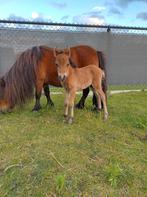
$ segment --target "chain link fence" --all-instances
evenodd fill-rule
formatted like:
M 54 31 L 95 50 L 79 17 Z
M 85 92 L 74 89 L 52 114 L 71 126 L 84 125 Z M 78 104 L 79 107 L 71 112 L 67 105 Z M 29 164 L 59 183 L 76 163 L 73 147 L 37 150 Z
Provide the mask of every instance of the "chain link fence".
M 75 24 L 46 23 L 33 22 L 25 21 L 6 21 L 0 20 L 0 77 L 11 67 L 15 60 L 18 53 L 20 53 L 30 47 L 40 45 L 46 45 L 50 47 L 59 47 L 63 48 L 67 46 L 71 46 L 81 44 L 86 44 L 91 46 L 99 50 L 104 52 L 106 60 L 106 65 L 108 80 L 108 82 L 113 89 L 118 87 L 124 89 L 128 89 L 132 88 L 139 89 L 145 89 L 147 85 L 147 28 L 128 27 L 110 26 L 85 25 Z

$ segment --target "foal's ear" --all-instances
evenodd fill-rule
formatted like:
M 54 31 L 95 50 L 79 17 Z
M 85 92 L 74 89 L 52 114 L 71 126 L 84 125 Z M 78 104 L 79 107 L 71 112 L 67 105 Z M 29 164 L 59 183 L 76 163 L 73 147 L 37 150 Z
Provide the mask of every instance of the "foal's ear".
M 1 87 L 5 87 L 5 81 L 3 77 L 0 79 L 0 85 Z
M 56 49 L 57 51 L 56 46 L 53 50 L 53 54 L 56 59 L 57 53 Z
M 57 55 L 62 53 L 65 52 L 61 49 L 54 48 L 53 51 L 53 52 L 55 59 Z
M 64 49 L 64 53 L 68 55 L 69 59 L 71 56 L 71 51 L 69 47 Z

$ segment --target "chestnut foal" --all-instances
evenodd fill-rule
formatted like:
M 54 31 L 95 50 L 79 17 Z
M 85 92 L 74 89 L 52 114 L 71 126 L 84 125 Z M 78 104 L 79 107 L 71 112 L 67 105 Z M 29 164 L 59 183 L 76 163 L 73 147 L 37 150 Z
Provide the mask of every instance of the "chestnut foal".
M 64 110 L 64 114 L 66 122 L 70 124 L 73 122 L 74 112 L 74 102 L 76 94 L 76 91 L 82 90 L 92 85 L 92 89 L 97 98 L 97 100 L 98 104 L 100 104 L 102 99 L 104 111 L 104 117 L 105 121 L 108 117 L 108 114 L 106 102 L 106 97 L 102 89 L 102 80 L 105 76 L 104 72 L 97 66 L 93 64 L 87 66 L 82 68 L 73 67 L 70 63 L 70 49 L 66 49 L 61 53 L 57 53 L 59 52 L 55 49 L 54 48 L 55 63 L 57 67 L 57 71 L 59 80 L 60 80 L 61 84 L 64 88 L 66 93 L 65 99 Z M 101 105 L 99 108 L 101 109 Z

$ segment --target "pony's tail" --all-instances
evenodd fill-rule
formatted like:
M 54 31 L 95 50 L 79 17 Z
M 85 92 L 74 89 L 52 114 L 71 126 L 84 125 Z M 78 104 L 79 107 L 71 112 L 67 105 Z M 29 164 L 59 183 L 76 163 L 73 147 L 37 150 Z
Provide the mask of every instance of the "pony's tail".
M 103 77 L 102 84 L 102 88 L 106 96 L 107 90 L 107 76 L 105 64 L 105 60 L 103 52 L 99 51 L 97 51 L 98 60 L 99 62 L 99 66 L 102 70 L 104 74 Z
M 102 69 L 102 79 L 105 79 L 105 73 Z
M 20 54 L 20 55 L 16 60 L 16 61 L 8 72 L 6 73 L 5 78 L 5 84 L 6 82 L 5 91 L 5 98 L 6 98 L 10 105 L 10 107 L 15 107 L 13 106 L 17 104 L 21 105 L 25 103 L 27 99 L 28 99 L 33 96 L 35 82 L 36 80 L 36 69 L 40 60 L 42 55 L 40 47 L 34 47 L 32 48 L 27 50 Z

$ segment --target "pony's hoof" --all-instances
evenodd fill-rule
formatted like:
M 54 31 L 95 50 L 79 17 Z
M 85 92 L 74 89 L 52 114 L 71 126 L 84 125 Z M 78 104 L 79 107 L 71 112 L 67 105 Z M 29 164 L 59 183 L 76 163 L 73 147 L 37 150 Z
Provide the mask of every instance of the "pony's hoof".
M 84 108 L 84 104 L 80 103 L 78 103 L 74 106 L 78 109 L 83 109 Z
M 32 110 L 32 112 L 38 112 L 41 108 L 41 106 L 37 106 L 39 107 L 34 107 Z
M 6 114 L 8 112 L 3 110 L 2 110 L 1 109 L 0 114 Z
M 2 114 L 4 114 L 12 112 L 12 110 L 10 109 L 1 109 L 0 112 Z
M 47 103 L 47 107 L 48 106 L 54 107 L 54 103 L 51 101 Z
M 99 112 L 99 110 L 97 106 L 92 106 L 92 109 L 91 110 L 95 112 Z

